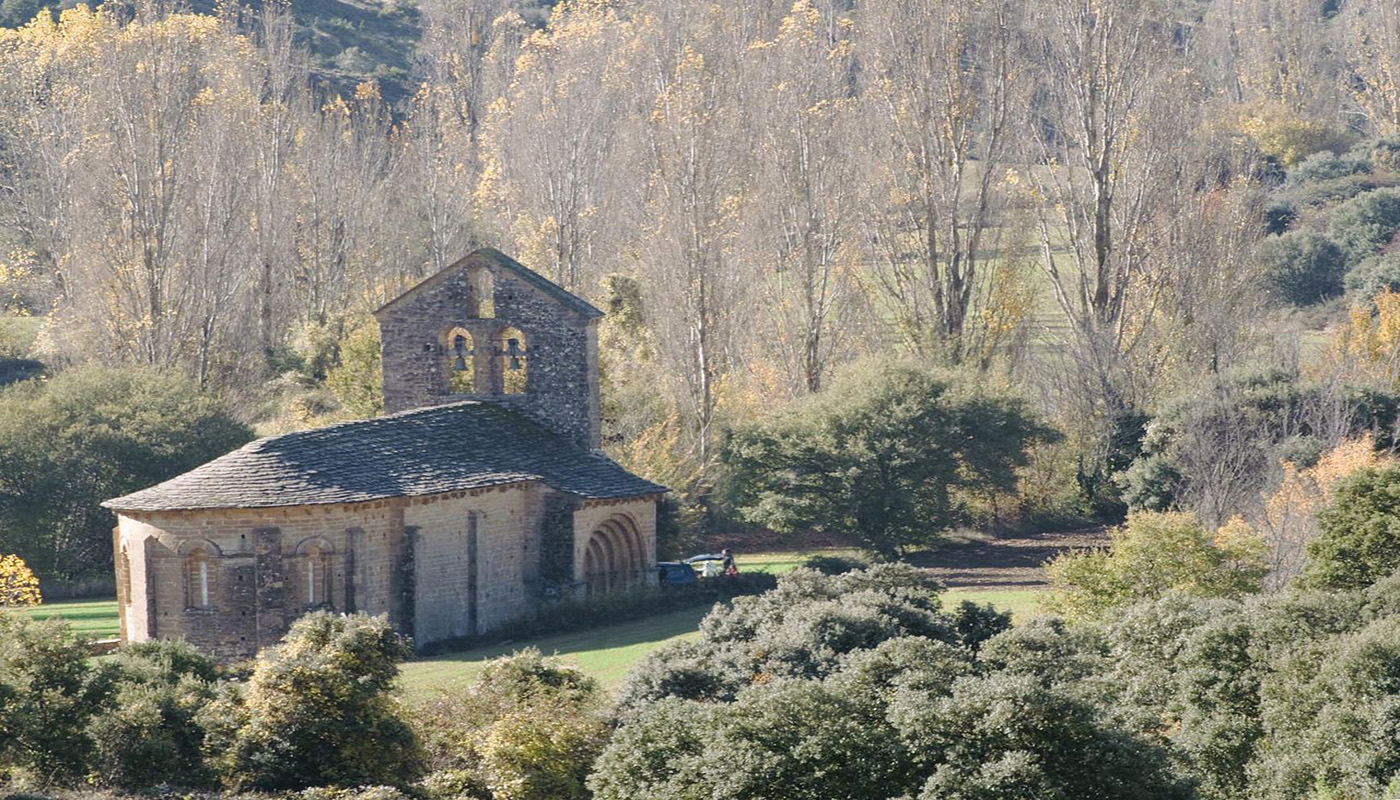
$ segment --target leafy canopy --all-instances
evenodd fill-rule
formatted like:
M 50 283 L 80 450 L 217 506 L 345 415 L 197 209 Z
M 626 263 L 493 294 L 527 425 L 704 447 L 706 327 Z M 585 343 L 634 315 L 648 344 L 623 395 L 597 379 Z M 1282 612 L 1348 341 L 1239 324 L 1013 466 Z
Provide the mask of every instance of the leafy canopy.
M 1057 438 L 1058 433 L 1036 421 L 1020 399 L 972 390 L 911 366 L 885 364 L 872 369 L 848 371 L 827 390 L 802 402 L 781 417 L 734 431 L 725 451 L 743 518 L 781 531 L 806 528 L 853 537 L 871 550 L 886 557 L 900 555 L 910 546 L 928 544 L 964 518 L 965 492 L 1011 491 L 1031 445 Z
M 1306 583 L 1321 587 L 1349 589 L 1366 587 L 1400 567 L 1400 467 L 1392 466 L 1382 469 L 1364 468 L 1338 484 L 1331 505 L 1317 515 L 1323 532 L 1308 545 L 1308 559 L 1303 578 Z
M 111 531 L 116 519 L 99 503 L 176 476 L 249 441 L 254 433 L 186 378 L 139 368 L 83 368 L 67 370 L 48 381 L 28 381 L 0 391 L 0 550 L 19 554 L 39 576 L 67 578 L 112 574 Z
M 1131 516 L 1124 526 L 1110 533 L 1111 543 L 1107 550 L 1088 552 L 1066 552 L 1056 557 L 1046 567 L 1055 592 L 1046 602 L 1051 609 L 1073 619 L 1093 618 L 1114 607 L 1175 592 L 1208 597 L 1236 596 L 1260 591 L 1267 568 L 1264 540 L 1241 523 L 1231 523 L 1213 534 L 1189 513 L 1138 512 Z

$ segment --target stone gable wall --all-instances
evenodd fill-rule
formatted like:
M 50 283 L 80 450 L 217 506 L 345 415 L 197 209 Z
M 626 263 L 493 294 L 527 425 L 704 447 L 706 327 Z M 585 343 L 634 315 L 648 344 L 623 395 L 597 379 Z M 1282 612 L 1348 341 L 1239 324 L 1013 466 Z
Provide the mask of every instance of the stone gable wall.
M 488 257 L 473 256 L 426 281 L 377 315 L 381 333 L 385 411 L 390 413 L 467 399 L 485 399 L 506 404 L 541 420 L 573 442 L 592 449 L 599 446 L 600 410 L 597 377 L 597 319 L 583 316 Z M 519 329 L 525 336 L 527 385 L 524 394 L 503 394 L 503 359 L 491 357 L 499 333 L 510 326 Z M 472 335 L 477 392 L 456 395 L 450 391 L 447 362 L 452 343 L 446 340 L 448 332 L 459 326 Z M 484 319 L 468 316 L 474 302 L 470 273 L 483 268 L 493 274 L 494 317 Z

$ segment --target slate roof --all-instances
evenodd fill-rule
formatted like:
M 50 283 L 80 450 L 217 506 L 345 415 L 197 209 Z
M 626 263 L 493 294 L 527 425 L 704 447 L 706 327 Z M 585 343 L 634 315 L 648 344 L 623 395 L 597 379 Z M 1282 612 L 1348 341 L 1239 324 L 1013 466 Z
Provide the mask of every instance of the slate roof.
M 624 498 L 666 492 L 666 488 L 633 475 L 605 456 L 575 446 L 542 425 L 514 411 L 483 401 L 467 401 L 259 439 L 182 475 L 146 489 L 101 504 L 116 511 L 159 511 L 198 509 L 253 508 L 350 503 L 424 495 L 535 480 L 587 499 Z
M 441 281 L 447 276 L 464 267 L 470 261 L 488 260 L 499 267 L 505 269 L 556 300 L 562 305 L 575 311 L 586 317 L 602 317 L 604 313 L 590 303 L 535 272 L 509 256 L 494 248 L 484 247 L 475 250 L 386 303 L 374 312 L 376 315 L 415 295 L 422 290 Z

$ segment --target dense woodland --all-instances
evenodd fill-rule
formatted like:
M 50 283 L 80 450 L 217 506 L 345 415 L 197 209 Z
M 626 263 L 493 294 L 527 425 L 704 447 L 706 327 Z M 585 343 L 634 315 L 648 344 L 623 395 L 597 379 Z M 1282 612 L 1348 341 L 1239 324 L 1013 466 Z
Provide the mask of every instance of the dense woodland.
M 480 243 L 496 246 L 610 312 L 602 336 L 608 450 L 628 467 L 675 488 L 684 529 L 768 523 L 732 497 L 731 435 L 820 390 L 841 370 L 904 361 L 1019 400 L 1058 435 L 1030 442 L 1014 481 L 954 493 L 958 521 L 1002 526 L 1121 516 L 1128 507 L 1193 509 L 1213 526 L 1239 515 L 1259 525 L 1269 491 L 1351 435 L 1367 431 L 1385 449 L 1395 420 L 1397 255 L 1391 253 L 1400 212 L 1400 10 L 1376 1 L 887 0 L 706 5 L 660 0 L 515 5 L 494 0 L 427 0 L 316 20 L 326 6 L 189 9 L 146 2 L 54 11 L 12 2 L 7 13 L 38 15 L 0 37 L 0 351 L 7 379 L 106 367 L 182 378 L 262 434 L 378 412 L 376 331 L 368 311 Z M 90 493 L 51 510 L 1 508 L 9 523 L 95 544 L 78 562 L 100 559 L 105 525 Z M 0 459 L 89 473 L 113 491 L 138 481 L 80 465 L 91 447 L 37 455 L 6 444 Z M 325 49 L 326 31 L 339 29 L 398 53 L 405 66 L 373 67 L 364 48 Z M 6 417 L 32 439 L 31 410 L 14 397 Z M 195 456 L 167 453 L 171 475 Z M 35 496 L 34 486 L 9 485 L 5 494 Z M 45 567 L 71 577 L 82 565 Z

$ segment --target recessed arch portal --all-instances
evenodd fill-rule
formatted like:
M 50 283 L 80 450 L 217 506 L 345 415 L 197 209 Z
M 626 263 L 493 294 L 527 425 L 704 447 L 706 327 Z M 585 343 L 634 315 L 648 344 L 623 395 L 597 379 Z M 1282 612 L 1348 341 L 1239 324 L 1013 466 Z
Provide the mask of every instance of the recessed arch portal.
M 626 515 L 614 515 L 598 525 L 590 534 L 585 546 L 583 562 L 586 592 L 592 596 L 642 582 L 649 573 L 646 547 L 634 521 Z

